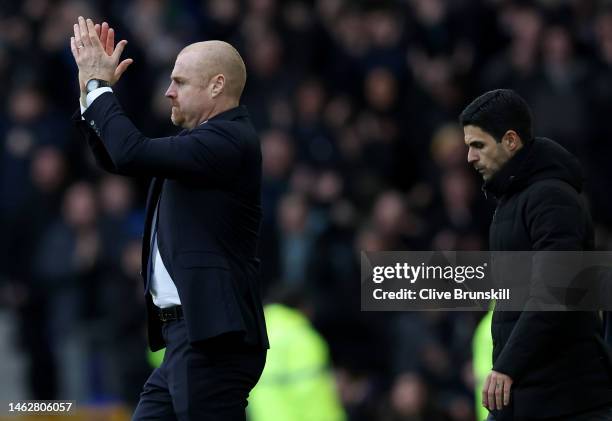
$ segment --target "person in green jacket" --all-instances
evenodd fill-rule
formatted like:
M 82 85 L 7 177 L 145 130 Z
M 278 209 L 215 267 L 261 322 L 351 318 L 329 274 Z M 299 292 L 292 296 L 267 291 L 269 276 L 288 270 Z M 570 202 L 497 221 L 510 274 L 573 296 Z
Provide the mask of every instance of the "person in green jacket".
M 265 305 L 264 311 L 271 346 L 267 356 L 266 366 L 257 385 L 251 392 L 247 409 L 247 415 L 251 421 L 344 421 L 346 417 L 338 395 L 330 365 L 330 358 L 327 343 L 311 324 L 306 314 L 298 309 L 302 296 L 295 300 L 296 294 L 293 294 L 293 300 L 286 299 L 280 300 L 291 305 L 276 303 Z

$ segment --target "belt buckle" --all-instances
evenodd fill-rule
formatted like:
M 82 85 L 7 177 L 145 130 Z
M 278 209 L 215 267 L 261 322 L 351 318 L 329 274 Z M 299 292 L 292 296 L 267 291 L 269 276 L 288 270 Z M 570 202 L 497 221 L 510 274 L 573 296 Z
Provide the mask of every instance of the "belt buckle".
M 169 317 L 169 316 L 165 310 L 163 308 L 159 313 L 158 315 L 161 322 L 165 322 L 164 323 L 170 320 Z
M 161 309 L 159 313 L 159 317 L 160 321 L 165 322 L 176 320 L 179 320 L 179 312 L 178 307 L 174 306 L 166 308 L 162 309 Z

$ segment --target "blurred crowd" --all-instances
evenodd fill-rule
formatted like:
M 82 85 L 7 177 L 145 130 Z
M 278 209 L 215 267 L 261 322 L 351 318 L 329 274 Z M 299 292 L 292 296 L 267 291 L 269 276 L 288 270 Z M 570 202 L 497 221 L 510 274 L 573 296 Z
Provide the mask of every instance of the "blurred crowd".
M 360 313 L 360 250 L 484 250 L 494 203 L 480 192 L 480 180 L 466 162 L 466 150 L 456 116 L 474 97 L 491 88 L 513 88 L 528 100 L 535 114 L 535 134 L 555 139 L 581 158 L 587 177 L 587 193 L 597 226 L 599 247 L 608 248 L 612 239 L 612 198 L 606 187 L 612 176 L 612 127 L 607 120 L 612 113 L 612 7 L 604 1 L 586 0 L 199 0 L 55 0 L 4 1 L 0 1 L 0 79 L 5 81 L 0 110 L 0 262 L 1 305 L 15 313 L 19 321 L 15 343 L 26 356 L 29 398 L 95 400 L 115 399 L 133 405 L 150 368 L 146 364 L 142 286 L 138 271 L 146 180 L 121 178 L 100 171 L 70 122 L 78 107 L 77 72 L 68 46 L 73 22 L 80 15 L 108 21 L 128 44 L 125 55 L 136 61 L 114 88 L 126 112 L 146 135 L 154 137 L 176 133 L 169 119 L 170 105 L 164 94 L 176 55 L 187 43 L 218 38 L 234 44 L 246 60 L 248 78 L 243 100 L 260 135 L 263 154 L 263 222 L 260 247 L 264 298 L 280 287 L 300 288 L 310 300 L 310 317 L 329 345 L 339 393 L 349 420 L 472 420 L 474 416 L 470 340 L 481 313 Z

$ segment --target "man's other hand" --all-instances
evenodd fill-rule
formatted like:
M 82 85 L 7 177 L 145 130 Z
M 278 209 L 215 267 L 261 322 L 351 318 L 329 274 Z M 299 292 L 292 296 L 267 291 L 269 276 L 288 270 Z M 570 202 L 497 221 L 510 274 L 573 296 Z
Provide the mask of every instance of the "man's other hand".
M 510 401 L 510 394 L 513 381 L 509 376 L 492 370 L 490 374 L 486 378 L 482 392 L 482 405 L 490 410 L 501 410 L 503 407 L 508 405 Z
M 115 48 L 114 40 L 115 38 L 115 32 L 113 28 L 109 26 L 108 22 L 104 22 L 101 24 L 95 24 L 95 28 L 96 32 L 105 51 L 108 56 L 112 56 L 114 52 Z M 129 65 L 133 64 L 133 59 L 129 58 L 120 62 L 115 70 L 113 80 L 110 81 L 111 85 L 114 85 L 125 71 Z

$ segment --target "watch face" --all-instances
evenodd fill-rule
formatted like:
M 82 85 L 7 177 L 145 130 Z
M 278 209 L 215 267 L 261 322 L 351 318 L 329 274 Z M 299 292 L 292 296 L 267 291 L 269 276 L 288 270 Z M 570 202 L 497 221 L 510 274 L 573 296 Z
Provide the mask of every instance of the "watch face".
M 99 85 L 99 81 L 95 79 L 94 79 L 87 81 L 87 85 L 86 87 L 88 92 L 90 92 L 98 88 Z

